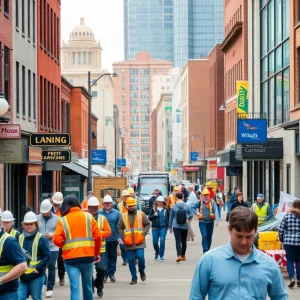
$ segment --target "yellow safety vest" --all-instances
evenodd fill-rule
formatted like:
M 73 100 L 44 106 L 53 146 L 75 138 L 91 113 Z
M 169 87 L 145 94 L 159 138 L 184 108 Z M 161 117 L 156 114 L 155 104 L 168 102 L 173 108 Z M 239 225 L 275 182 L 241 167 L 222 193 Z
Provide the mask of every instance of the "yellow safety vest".
M 264 223 L 267 217 L 268 204 L 266 203 L 265 202 L 261 208 L 259 208 L 259 207 L 256 202 L 254 205 L 253 203 L 252 209 L 256 214 L 258 217 L 258 225 L 260 225 Z
M 98 226 L 101 232 L 103 229 L 104 225 L 104 221 L 105 217 L 102 217 L 104 216 L 98 214 Z M 102 253 L 106 252 L 106 240 L 104 237 L 102 240 L 101 250 L 100 253 Z
M 4 266 L 0 266 L 0 277 L 4 276 L 6 274 L 11 270 L 12 270 L 14 266 L 12 265 L 2 265 Z M 0 258 L 2 257 L 2 253 L 4 244 L 7 238 L 11 236 L 8 233 L 4 232 L 0 240 Z
M 12 228 L 9 234 L 15 238 L 16 238 L 16 233 L 17 235 L 18 231 Z
M 86 223 L 86 237 L 76 238 L 72 238 L 68 223 L 67 218 L 66 216 L 62 217 L 61 220 L 66 236 L 66 238 L 63 248 L 62 246 L 62 250 L 68 250 L 73 248 L 82 247 L 90 247 L 95 246 L 94 238 L 93 238 L 91 230 L 91 216 L 89 213 L 85 213 Z
M 37 260 L 38 250 L 39 239 L 42 237 L 42 234 L 38 232 L 37 232 L 32 245 L 32 250 L 31 257 L 32 255 L 31 261 L 30 261 L 26 271 L 25 270 L 25 274 L 31 274 L 39 263 L 41 262 Z M 22 248 L 23 248 L 24 241 L 25 237 L 24 234 L 21 234 L 19 238 L 19 243 Z

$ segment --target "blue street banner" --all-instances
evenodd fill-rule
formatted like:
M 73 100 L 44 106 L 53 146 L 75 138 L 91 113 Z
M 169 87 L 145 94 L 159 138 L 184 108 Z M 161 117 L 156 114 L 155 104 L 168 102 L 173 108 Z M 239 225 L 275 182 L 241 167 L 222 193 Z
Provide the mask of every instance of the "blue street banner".
M 265 119 L 237 119 L 237 143 L 240 144 L 262 144 L 267 143 L 267 120 Z
M 197 161 L 199 156 L 199 152 L 190 152 L 190 160 L 193 161 Z
M 92 164 L 101 164 L 103 165 L 107 163 L 107 154 L 106 150 L 92 150 Z
M 126 159 L 124 158 L 118 158 L 117 161 L 117 167 L 126 167 Z

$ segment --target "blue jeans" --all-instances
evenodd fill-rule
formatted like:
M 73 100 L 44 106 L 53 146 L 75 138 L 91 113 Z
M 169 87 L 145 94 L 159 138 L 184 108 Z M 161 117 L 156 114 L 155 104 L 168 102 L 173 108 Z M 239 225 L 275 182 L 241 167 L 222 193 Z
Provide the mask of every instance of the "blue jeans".
M 128 262 L 128 255 L 126 249 L 125 251 L 125 246 L 124 244 L 120 244 L 121 256 L 124 262 Z
M 218 210 L 219 218 L 221 218 L 222 206 L 218 205 L 217 206 Z
M 55 284 L 55 280 L 56 274 L 55 275 L 56 269 L 56 262 L 58 258 L 58 251 L 51 251 L 50 259 L 47 266 L 48 270 L 48 279 L 46 275 L 45 278 L 45 285 L 47 285 L 47 290 L 53 290 Z
M 300 281 L 300 246 L 288 245 L 284 244 L 284 248 L 286 253 L 287 263 L 287 268 L 290 279 L 294 278 L 295 280 L 295 272 L 294 267 L 296 263 L 297 282 L 298 281 Z
M 115 242 L 106 242 L 106 253 L 107 257 L 106 262 L 106 270 L 105 277 L 110 277 L 114 276 L 116 271 L 117 257 L 117 251 L 118 241 L 113 241 Z
M 232 203 L 229 201 L 226 202 L 227 208 L 227 213 L 229 214 L 231 210 Z
M 214 228 L 214 222 L 209 223 L 199 222 L 199 227 L 202 237 L 202 243 L 203 251 L 204 253 L 210 250 L 211 245 L 212 241 L 212 237 Z
M 32 300 L 42 300 L 42 290 L 45 279 L 45 277 L 44 275 L 27 282 L 21 281 L 20 281 L 18 293 L 19 293 L 19 300 L 26 300 L 28 297 L 28 295 L 31 295 Z
M 93 291 L 92 280 L 94 263 L 87 263 L 71 265 L 65 262 L 65 268 L 67 272 L 69 279 L 70 283 L 71 293 L 70 299 L 73 300 L 80 300 L 80 285 L 79 280 L 81 275 L 82 290 L 83 298 L 85 300 L 89 300 L 93 299 Z
M 142 249 L 128 250 L 127 249 L 128 257 L 128 262 L 130 271 L 132 276 L 132 280 L 137 280 L 137 274 L 136 270 L 135 259 L 139 260 L 138 261 L 138 270 L 140 273 L 144 272 L 145 268 L 145 261 L 144 252 L 144 248 L 140 248 Z
M 158 256 L 158 253 L 162 259 L 164 257 L 165 247 L 165 241 L 167 233 L 167 228 L 163 227 L 158 227 L 154 229 L 152 229 L 152 233 L 153 245 L 155 252 Z M 160 245 L 159 247 L 158 243 L 160 239 Z
M 1 300 L 19 300 L 19 296 L 18 292 L 9 292 L 1 296 L 0 297 Z

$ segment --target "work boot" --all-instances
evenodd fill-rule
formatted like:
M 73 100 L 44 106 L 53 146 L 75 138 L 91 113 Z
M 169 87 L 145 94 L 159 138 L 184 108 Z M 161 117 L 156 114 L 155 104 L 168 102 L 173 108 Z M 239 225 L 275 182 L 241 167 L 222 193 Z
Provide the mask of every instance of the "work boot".
M 146 276 L 145 272 L 140 272 L 140 277 L 142 281 L 145 281 L 146 280 Z
M 290 284 L 288 286 L 289 288 L 293 288 L 295 286 L 295 282 L 296 283 L 294 278 L 291 278 L 290 280 Z
M 130 285 L 134 285 L 137 284 L 137 280 L 132 280 L 130 283 Z
M 99 298 L 103 297 L 103 293 L 104 294 L 102 289 L 98 289 L 97 292 L 98 297 L 101 297 Z
M 65 284 L 65 280 L 64 279 L 60 279 L 59 282 L 60 286 L 64 286 Z
M 176 261 L 177 263 L 181 261 L 182 261 L 182 257 L 180 256 L 179 255 Z

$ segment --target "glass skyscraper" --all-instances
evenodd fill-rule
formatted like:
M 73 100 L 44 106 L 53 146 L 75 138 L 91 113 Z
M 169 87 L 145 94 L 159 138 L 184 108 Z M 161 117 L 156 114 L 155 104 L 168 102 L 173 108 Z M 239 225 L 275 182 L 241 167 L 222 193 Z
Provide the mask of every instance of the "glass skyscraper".
M 124 0 L 124 53 L 125 59 L 134 59 L 137 51 L 147 51 L 151 53 L 151 57 L 174 62 L 173 61 L 173 0 Z
M 174 67 L 182 67 L 188 59 L 196 59 L 208 56 L 208 55 L 216 44 L 222 42 L 224 37 L 224 16 L 223 18 L 224 10 L 224 0 L 173 0 L 174 26 Z

